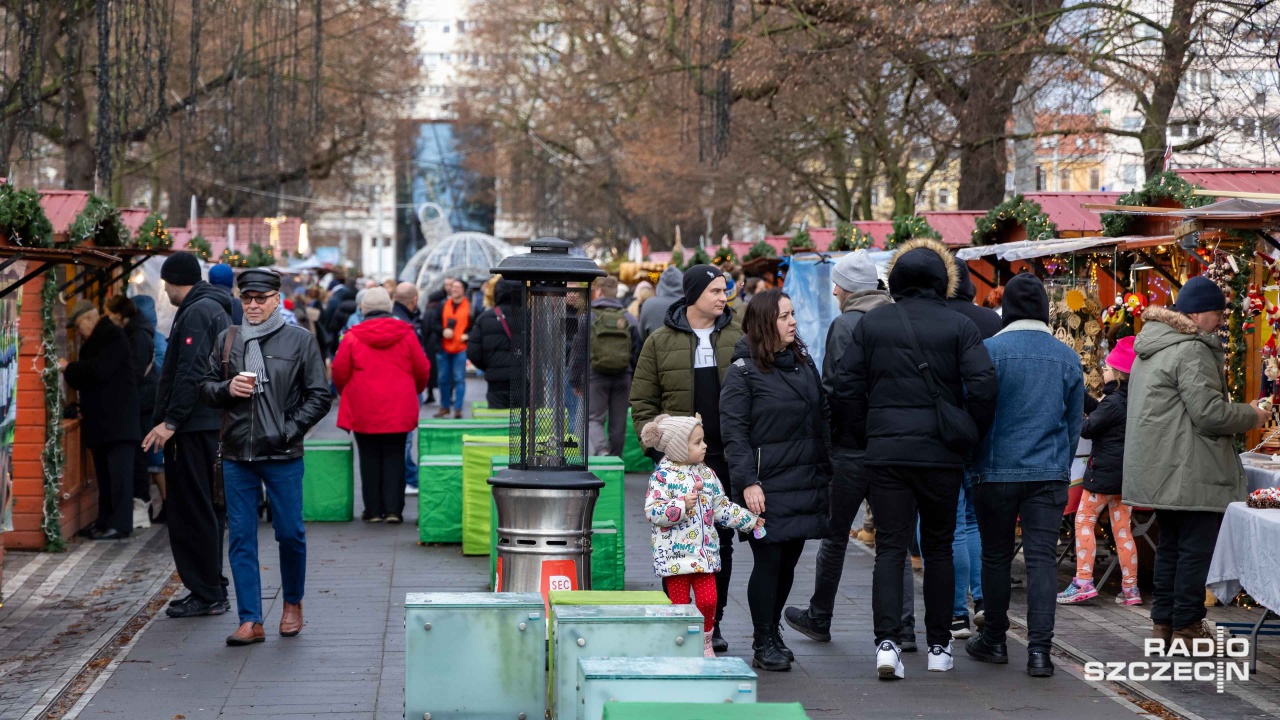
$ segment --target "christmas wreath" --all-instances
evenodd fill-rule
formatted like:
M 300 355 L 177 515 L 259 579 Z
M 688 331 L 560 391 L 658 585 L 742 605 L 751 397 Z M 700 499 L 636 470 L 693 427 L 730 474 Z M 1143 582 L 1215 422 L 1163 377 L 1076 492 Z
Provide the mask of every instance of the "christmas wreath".
M 1026 239 L 1031 240 L 1038 240 L 1056 237 L 1058 228 L 1043 211 L 1039 204 L 1025 199 L 1023 195 L 1019 194 L 993 208 L 984 217 L 978 218 L 972 236 L 973 245 L 992 245 L 1001 231 L 1012 225 L 1022 226 L 1026 231 Z
M 91 192 L 85 207 L 75 218 L 68 231 L 68 245 L 75 246 L 91 239 L 97 247 L 122 247 L 128 240 L 128 230 L 121 219 L 119 211 L 105 199 Z
M 53 228 L 39 202 L 39 193 L 33 189 L 18 190 L 9 183 L 0 184 L 0 229 L 17 245 L 29 247 L 49 248 L 53 246 Z

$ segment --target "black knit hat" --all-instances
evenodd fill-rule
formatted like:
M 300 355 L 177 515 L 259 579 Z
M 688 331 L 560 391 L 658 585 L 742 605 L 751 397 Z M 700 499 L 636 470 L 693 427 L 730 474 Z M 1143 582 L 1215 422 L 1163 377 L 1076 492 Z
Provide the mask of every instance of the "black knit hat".
M 1186 282 L 1178 293 L 1175 308 L 1179 313 L 1188 314 L 1224 310 L 1226 306 L 1225 295 L 1218 285 L 1204 276 L 1197 276 Z
M 687 305 L 694 305 L 709 285 L 717 278 L 725 276 L 723 271 L 713 265 L 700 264 L 691 267 L 684 271 L 683 280 L 684 299 Z
M 1015 276 L 1005 286 L 1002 302 L 1002 323 L 1005 327 L 1018 320 L 1033 320 L 1045 323 L 1049 323 L 1049 304 L 1047 294 L 1042 282 L 1032 273 L 1023 273 Z
M 183 252 L 176 252 L 166 258 L 162 265 L 161 278 L 166 283 L 177 286 L 193 286 L 202 280 L 201 264 L 194 254 Z

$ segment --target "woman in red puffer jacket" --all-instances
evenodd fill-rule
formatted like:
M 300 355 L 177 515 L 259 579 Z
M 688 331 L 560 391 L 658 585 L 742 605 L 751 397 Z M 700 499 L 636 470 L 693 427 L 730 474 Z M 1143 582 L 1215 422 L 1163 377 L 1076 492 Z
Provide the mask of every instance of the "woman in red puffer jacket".
M 416 429 L 419 415 L 419 395 L 427 388 L 431 368 L 412 326 L 391 316 L 392 302 L 386 290 L 380 287 L 367 290 L 362 298 L 361 311 L 365 319 L 353 327 L 343 336 L 332 367 L 333 380 L 340 394 L 338 426 L 354 433 L 359 454 L 365 522 L 401 523 L 405 502 L 405 451 L 408 433 Z

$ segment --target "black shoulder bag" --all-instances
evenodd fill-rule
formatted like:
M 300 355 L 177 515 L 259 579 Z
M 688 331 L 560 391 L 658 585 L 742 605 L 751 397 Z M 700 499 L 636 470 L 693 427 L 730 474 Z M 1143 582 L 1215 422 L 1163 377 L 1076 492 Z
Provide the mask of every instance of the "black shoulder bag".
M 953 452 L 967 457 L 975 451 L 979 439 L 976 425 L 967 411 L 958 406 L 950 392 L 936 377 L 934 372 L 924 359 L 910 322 L 901 304 L 895 304 L 896 309 L 911 347 L 914 361 L 926 384 L 930 395 L 935 402 L 937 422 L 941 439 L 944 445 Z M 942 392 L 947 393 L 944 399 Z
M 225 490 L 223 474 L 223 446 L 228 412 L 225 409 L 222 413 L 218 445 L 213 468 L 211 488 L 212 505 L 220 513 L 225 512 Z M 230 379 L 229 367 L 231 350 L 237 334 L 238 326 L 230 325 L 226 332 L 221 358 L 222 372 L 224 381 Z

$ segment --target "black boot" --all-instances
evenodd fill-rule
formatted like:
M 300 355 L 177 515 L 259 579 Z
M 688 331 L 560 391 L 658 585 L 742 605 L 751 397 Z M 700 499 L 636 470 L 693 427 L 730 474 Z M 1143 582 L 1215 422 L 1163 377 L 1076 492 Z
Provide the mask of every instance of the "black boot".
M 729 645 L 721 634 L 719 621 L 718 621 L 713 625 L 712 638 L 712 644 L 713 650 L 718 653 L 728 652 Z
M 784 613 L 784 618 L 789 626 L 813 640 L 819 642 L 831 642 L 830 627 L 830 619 L 821 619 L 813 617 L 807 609 L 788 607 Z
M 966 644 L 966 652 L 977 661 L 997 664 L 1008 664 L 1007 642 L 989 642 L 984 635 L 980 634 L 970 638 Z
M 775 621 L 773 625 L 773 634 L 775 642 L 780 652 L 786 657 L 789 662 L 793 662 L 795 659 L 793 652 L 786 646 L 782 638 L 780 628 L 780 623 Z
M 775 631 L 773 624 L 754 624 L 754 630 L 753 651 L 754 655 L 751 663 L 752 667 L 768 671 L 788 671 L 792 668 L 790 662 L 778 647 Z

